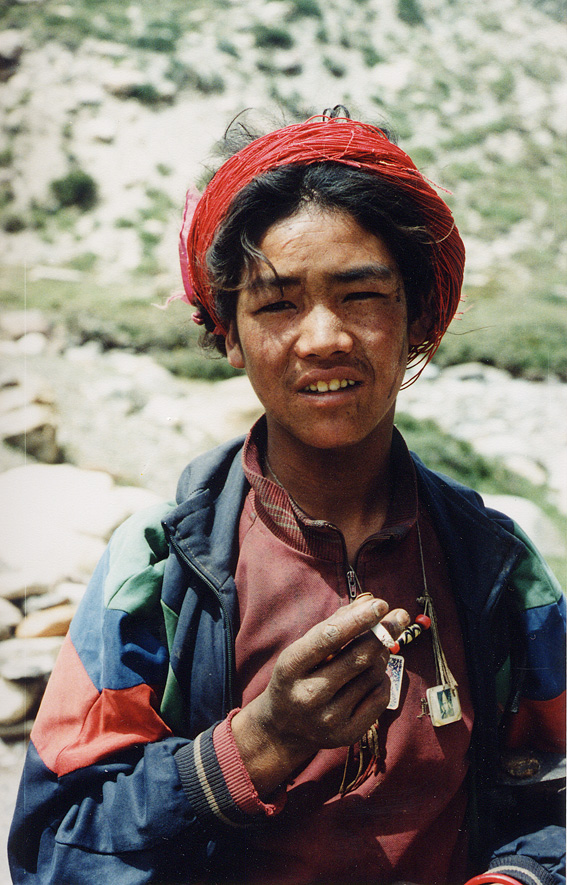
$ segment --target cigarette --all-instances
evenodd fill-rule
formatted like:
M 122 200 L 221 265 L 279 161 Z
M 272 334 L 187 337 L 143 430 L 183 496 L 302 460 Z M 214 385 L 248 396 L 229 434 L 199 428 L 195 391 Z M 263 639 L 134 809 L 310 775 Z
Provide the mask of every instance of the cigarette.
M 391 649 L 396 644 L 394 640 L 390 634 L 380 622 L 370 629 L 378 639 L 386 648 Z

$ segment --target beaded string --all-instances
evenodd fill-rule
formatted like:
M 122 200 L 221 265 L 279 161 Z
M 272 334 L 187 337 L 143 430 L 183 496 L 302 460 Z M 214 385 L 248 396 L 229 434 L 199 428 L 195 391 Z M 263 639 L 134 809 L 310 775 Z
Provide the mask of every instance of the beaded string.
M 458 684 L 449 667 L 444 653 L 442 647 L 439 634 L 438 621 L 433 601 L 428 589 L 419 521 L 416 522 L 423 579 L 423 595 L 417 599 L 418 603 L 424 606 L 424 614 L 428 616 L 431 623 L 430 627 L 436 672 L 437 683 L 441 685 L 449 685 L 452 689 L 456 688 Z

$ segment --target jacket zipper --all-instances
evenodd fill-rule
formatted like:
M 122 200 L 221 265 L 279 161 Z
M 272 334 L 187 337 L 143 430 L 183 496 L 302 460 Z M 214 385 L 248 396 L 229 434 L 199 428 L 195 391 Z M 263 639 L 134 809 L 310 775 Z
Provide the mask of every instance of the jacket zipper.
M 231 622 L 223 599 L 219 591 L 212 581 L 192 562 L 172 537 L 167 527 L 165 527 L 166 532 L 170 542 L 178 555 L 184 561 L 194 574 L 198 576 L 212 592 L 217 600 L 221 609 L 226 635 L 227 666 L 228 670 L 227 686 L 228 692 L 229 710 L 234 707 L 233 688 L 233 668 L 234 664 L 233 655 L 233 639 Z
M 358 580 L 355 572 L 353 568 L 349 567 L 346 573 L 347 586 L 348 586 L 349 601 L 352 602 L 357 598 L 359 589 L 358 584 Z

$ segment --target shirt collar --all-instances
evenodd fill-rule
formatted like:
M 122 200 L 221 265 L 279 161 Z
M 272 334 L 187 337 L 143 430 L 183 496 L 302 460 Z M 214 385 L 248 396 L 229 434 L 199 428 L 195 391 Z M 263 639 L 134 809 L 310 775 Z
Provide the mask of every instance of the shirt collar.
M 300 552 L 321 558 L 334 560 L 343 554 L 344 543 L 341 532 L 334 526 L 324 521 L 311 518 L 304 513 L 284 488 L 264 474 L 267 443 L 267 420 L 262 416 L 251 429 L 246 440 L 243 452 L 243 466 L 245 474 L 252 488 L 254 509 L 259 518 L 279 538 Z M 365 543 L 371 541 L 401 540 L 416 522 L 418 505 L 417 484 L 413 461 L 401 434 L 394 428 L 392 448 L 393 490 L 384 524 L 380 530 L 367 538 Z

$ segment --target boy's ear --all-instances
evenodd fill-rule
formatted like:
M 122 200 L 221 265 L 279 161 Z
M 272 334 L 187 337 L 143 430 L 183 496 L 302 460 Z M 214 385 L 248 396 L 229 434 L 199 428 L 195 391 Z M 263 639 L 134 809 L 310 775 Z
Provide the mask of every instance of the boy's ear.
M 428 310 L 424 310 L 419 316 L 409 323 L 408 330 L 408 342 L 410 346 L 417 346 L 423 343 L 429 334 L 432 324 L 432 318 Z
M 229 363 L 233 368 L 240 369 L 244 369 L 245 365 L 244 356 L 240 345 L 238 333 L 235 320 L 231 320 L 225 342 L 227 357 Z

